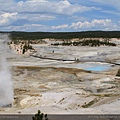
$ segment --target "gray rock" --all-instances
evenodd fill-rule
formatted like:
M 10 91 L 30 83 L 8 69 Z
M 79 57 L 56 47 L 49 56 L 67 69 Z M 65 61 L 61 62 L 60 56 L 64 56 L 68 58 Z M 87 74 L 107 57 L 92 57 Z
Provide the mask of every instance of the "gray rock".
M 119 68 L 117 73 L 116 76 L 120 76 L 120 68 Z

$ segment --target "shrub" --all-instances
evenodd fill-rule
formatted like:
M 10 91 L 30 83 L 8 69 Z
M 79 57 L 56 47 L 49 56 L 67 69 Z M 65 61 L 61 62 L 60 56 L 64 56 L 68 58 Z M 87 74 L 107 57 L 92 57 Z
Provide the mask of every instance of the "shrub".
M 47 114 L 44 115 L 43 112 L 42 114 L 40 110 L 38 110 L 38 113 L 33 116 L 32 119 L 33 120 L 43 120 L 44 117 L 46 119 L 44 120 L 48 120 Z

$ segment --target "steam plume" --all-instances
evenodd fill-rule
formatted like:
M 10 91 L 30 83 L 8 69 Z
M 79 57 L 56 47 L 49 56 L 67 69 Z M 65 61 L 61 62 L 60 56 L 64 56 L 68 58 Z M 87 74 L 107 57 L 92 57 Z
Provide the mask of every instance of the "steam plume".
M 5 106 L 12 103 L 14 98 L 13 95 L 13 91 L 12 76 L 10 70 L 9 63 L 8 65 L 7 58 L 7 54 L 9 49 L 7 45 L 7 44 L 9 40 L 8 34 L 2 34 L 1 32 L 0 37 L 0 107 Z

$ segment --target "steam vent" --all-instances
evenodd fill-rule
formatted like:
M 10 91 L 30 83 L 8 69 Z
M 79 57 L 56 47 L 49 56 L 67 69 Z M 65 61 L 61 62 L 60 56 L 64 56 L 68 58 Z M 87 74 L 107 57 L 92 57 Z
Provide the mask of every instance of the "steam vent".
M 13 89 L 12 76 L 10 66 L 8 61 L 10 50 L 7 43 L 8 43 L 9 39 L 8 34 L 0 34 L 0 107 L 11 107 L 14 100 L 14 94 Z
M 3 108 L 7 108 L 12 107 L 12 103 L 4 106 L 3 107 Z

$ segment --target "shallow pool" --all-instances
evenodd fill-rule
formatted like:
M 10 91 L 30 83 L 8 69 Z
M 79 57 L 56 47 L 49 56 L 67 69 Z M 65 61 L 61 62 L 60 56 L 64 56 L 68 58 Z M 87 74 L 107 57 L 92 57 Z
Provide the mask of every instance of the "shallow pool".
M 79 63 L 75 65 L 77 68 L 85 69 L 86 70 L 97 71 L 101 72 L 99 71 L 105 71 L 109 69 L 110 69 L 111 65 L 111 64 L 104 63 L 92 62 L 87 62 L 83 63 Z
M 86 68 L 86 70 L 97 71 L 105 71 L 109 69 L 111 67 L 109 66 L 93 66 L 95 67 Z

